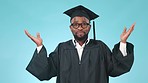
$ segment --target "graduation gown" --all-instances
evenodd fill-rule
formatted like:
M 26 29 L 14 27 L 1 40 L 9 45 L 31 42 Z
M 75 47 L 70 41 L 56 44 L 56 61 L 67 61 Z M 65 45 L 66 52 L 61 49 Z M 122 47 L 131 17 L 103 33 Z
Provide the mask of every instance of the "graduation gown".
M 85 46 L 83 51 L 81 61 L 79 59 L 77 51 L 72 41 L 73 40 L 70 40 L 66 42 L 60 43 L 55 50 L 49 54 L 49 57 L 47 57 L 47 53 L 45 48 L 43 45 L 43 47 L 39 53 L 38 54 L 36 49 L 31 60 L 26 69 L 28 71 L 40 80 L 48 80 L 55 76 L 57 76 L 57 78 L 56 83 L 108 83 L 109 81 L 109 76 L 115 77 L 130 71 L 131 68 L 134 60 L 134 54 L 133 47 L 134 47 L 131 43 L 127 43 L 127 49 L 126 47 L 127 52 L 127 56 L 124 57 L 119 49 L 119 43 L 115 45 L 112 51 L 112 53 L 110 50 L 107 45 L 105 45 L 102 41 L 98 40 L 97 39 L 95 44 L 92 39 L 91 39 L 89 43 Z

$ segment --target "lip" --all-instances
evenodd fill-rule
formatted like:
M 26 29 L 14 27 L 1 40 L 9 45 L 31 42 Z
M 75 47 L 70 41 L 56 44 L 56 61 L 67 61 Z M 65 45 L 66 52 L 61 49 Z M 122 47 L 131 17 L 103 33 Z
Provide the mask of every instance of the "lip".
M 83 36 L 85 33 L 82 31 L 78 31 L 76 34 L 79 36 Z
M 78 31 L 77 34 L 84 34 L 84 32 L 82 31 Z

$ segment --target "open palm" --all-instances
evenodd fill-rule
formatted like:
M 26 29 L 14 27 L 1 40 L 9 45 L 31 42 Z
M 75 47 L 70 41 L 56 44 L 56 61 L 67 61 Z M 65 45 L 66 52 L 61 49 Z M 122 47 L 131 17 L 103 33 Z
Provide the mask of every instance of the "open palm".
M 35 42 L 37 46 L 41 46 L 43 41 L 42 40 L 39 33 L 37 33 L 37 37 L 32 36 L 27 30 L 24 30 L 25 34 L 34 42 Z
M 126 29 L 126 27 L 125 27 L 123 32 L 122 33 L 120 37 L 121 41 L 121 42 L 126 43 L 127 40 L 130 35 L 134 29 L 135 23 L 133 24 L 132 25 L 128 31 Z

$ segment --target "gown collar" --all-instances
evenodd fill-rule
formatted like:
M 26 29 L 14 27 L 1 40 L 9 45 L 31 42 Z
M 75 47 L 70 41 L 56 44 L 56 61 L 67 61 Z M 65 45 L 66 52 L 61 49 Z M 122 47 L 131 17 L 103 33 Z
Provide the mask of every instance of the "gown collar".
M 73 38 L 72 41 L 75 47 L 80 44 Z M 90 39 L 88 37 L 87 40 L 85 42 L 82 46 L 83 47 L 89 43 L 90 41 Z

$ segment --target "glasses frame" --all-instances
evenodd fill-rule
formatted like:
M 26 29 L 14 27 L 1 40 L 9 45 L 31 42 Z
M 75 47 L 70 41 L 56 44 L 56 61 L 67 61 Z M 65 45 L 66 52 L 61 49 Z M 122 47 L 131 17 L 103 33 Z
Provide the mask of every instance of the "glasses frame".
M 73 23 L 69 26 L 71 26 L 76 29 L 77 29 L 81 26 L 83 29 L 87 28 L 90 24 L 91 23 Z

